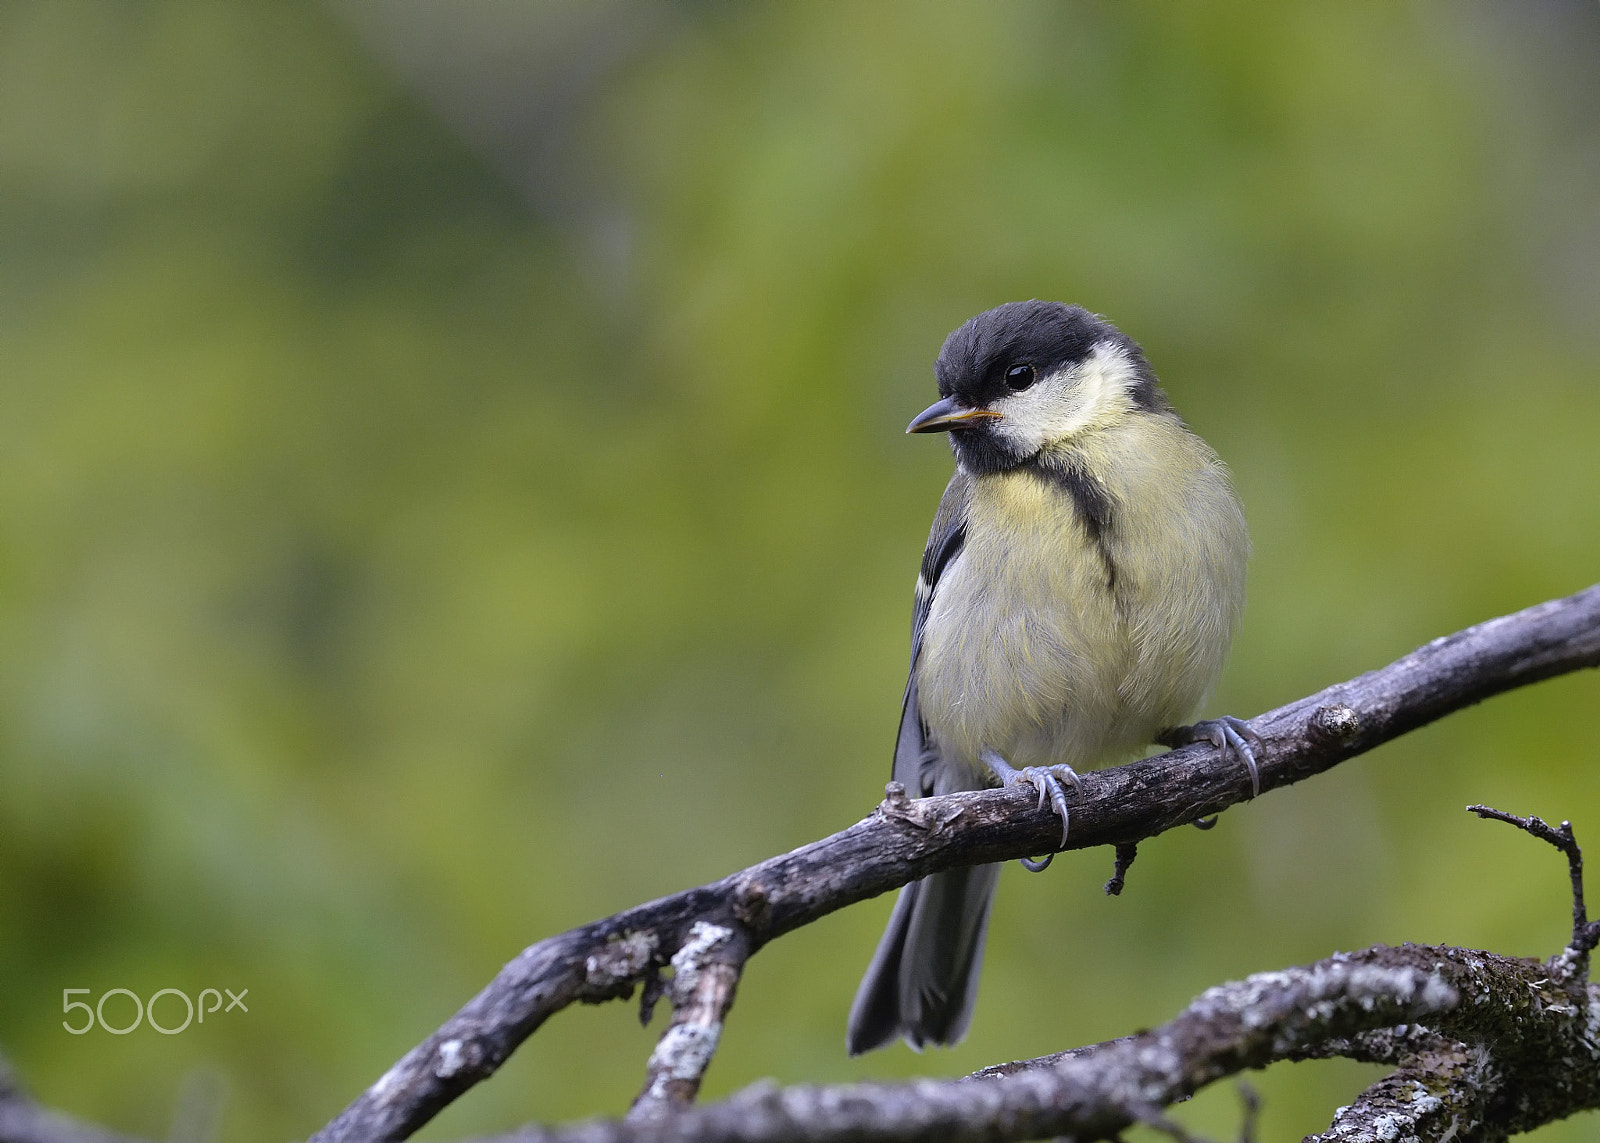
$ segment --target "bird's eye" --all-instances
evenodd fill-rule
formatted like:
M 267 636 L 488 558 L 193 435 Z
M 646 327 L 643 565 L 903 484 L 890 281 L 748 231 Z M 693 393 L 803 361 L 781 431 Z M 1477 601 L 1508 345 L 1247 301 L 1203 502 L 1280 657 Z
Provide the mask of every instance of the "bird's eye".
M 1020 363 L 1013 365 L 1006 370 L 1005 377 L 1005 383 L 1010 390 L 1017 392 L 1025 390 L 1031 386 L 1036 380 L 1036 369 L 1030 364 Z

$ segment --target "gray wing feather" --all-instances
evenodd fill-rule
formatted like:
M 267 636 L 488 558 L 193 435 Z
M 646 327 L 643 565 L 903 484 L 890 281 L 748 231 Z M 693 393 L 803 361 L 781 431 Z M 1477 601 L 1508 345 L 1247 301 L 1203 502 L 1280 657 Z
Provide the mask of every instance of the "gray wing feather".
M 852 1055 L 881 1046 L 899 1035 L 918 1050 L 927 1043 L 953 1043 L 961 1038 L 970 1019 L 977 987 L 987 920 L 998 866 L 982 866 L 939 873 L 904 887 L 853 1004 L 848 1024 L 847 1047 Z M 940 579 L 959 555 L 965 540 L 970 479 L 958 470 L 944 493 L 925 549 L 913 609 L 911 662 L 894 759 L 893 776 L 915 797 L 939 792 L 942 767 L 938 750 L 921 715 L 916 679 L 925 626 Z
M 919 708 L 916 681 L 916 672 L 926 620 L 940 578 L 961 551 L 966 536 L 966 514 L 971 479 L 958 470 L 947 486 L 935 516 L 923 557 L 913 604 L 910 666 L 891 776 L 915 796 L 926 796 L 934 792 L 934 776 L 939 760 L 936 746 L 931 742 Z

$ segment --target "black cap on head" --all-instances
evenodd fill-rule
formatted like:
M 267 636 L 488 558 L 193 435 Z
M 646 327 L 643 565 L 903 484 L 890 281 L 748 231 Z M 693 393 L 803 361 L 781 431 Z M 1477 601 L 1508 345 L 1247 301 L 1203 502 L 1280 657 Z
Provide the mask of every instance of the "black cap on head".
M 1134 364 L 1140 378 L 1130 395 L 1136 405 L 1154 410 L 1164 405 L 1153 374 L 1136 344 L 1104 319 L 1076 305 L 1034 300 L 1004 304 L 971 318 L 947 337 L 935 365 L 939 393 L 973 407 L 981 407 L 1006 393 L 1005 370 L 1017 363 L 1031 364 L 1042 378 L 1087 358 L 1095 346 L 1109 341 L 1119 346 Z

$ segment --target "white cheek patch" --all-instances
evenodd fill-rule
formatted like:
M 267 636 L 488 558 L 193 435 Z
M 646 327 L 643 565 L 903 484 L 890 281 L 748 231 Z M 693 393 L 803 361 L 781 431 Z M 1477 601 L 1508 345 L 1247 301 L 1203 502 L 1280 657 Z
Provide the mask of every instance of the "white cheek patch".
M 1119 419 L 1131 406 L 1130 390 L 1138 380 L 1137 370 L 1121 348 L 1110 342 L 1102 342 L 1079 364 L 1040 380 L 1026 391 L 997 399 L 990 407 L 1003 415 L 992 430 L 1030 451 L 1076 436 L 1085 430 Z

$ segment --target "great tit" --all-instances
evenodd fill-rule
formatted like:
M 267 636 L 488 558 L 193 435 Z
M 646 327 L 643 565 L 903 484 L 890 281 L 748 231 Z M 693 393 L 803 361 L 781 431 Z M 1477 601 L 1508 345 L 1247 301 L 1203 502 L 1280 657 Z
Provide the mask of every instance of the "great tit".
M 1183 726 L 1220 673 L 1242 609 L 1249 540 L 1243 513 L 1222 461 L 1175 413 L 1138 345 L 1103 318 L 1075 305 L 1037 301 L 1008 303 L 972 318 L 948 336 L 934 366 L 941 399 L 914 418 L 907 433 L 947 432 L 957 465 L 935 515 L 914 596 L 911 661 L 892 774 L 915 797 L 1026 782 L 1054 806 L 1067 830 L 1068 801 L 1061 782 L 1075 783 L 1075 769 L 1121 761 L 1152 743 L 1207 740 L 1242 760 L 1258 793 L 1253 731 L 1233 717 Z M 958 1042 L 971 1021 L 997 864 L 939 873 L 904 887 L 852 1005 L 846 1043 L 852 1056 L 903 1037 L 913 1048 Z

